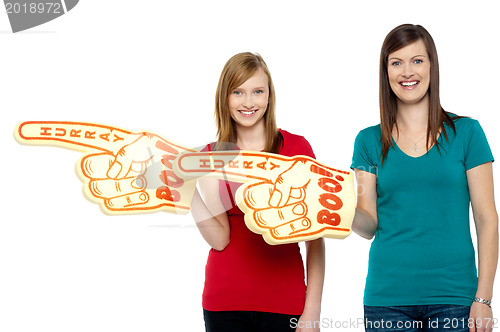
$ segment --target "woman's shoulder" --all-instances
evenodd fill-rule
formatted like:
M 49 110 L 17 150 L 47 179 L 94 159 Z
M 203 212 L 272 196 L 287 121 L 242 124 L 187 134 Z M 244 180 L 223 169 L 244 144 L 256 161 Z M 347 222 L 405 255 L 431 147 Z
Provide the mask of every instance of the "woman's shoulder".
M 281 155 L 289 156 L 300 155 L 305 155 L 314 158 L 314 153 L 310 144 L 304 136 L 293 134 L 283 129 L 279 129 L 280 132 L 283 138 L 283 143 L 280 152 Z
M 480 127 L 479 121 L 476 119 L 466 116 L 459 116 L 453 113 L 448 113 L 453 121 L 457 133 L 464 132 L 468 132 L 473 129 L 477 127 Z
M 381 128 L 380 124 L 370 126 L 363 129 L 358 133 L 357 137 L 358 141 L 360 139 L 366 139 L 371 140 L 376 139 L 374 140 L 379 141 L 381 138 Z
M 283 139 L 283 147 L 288 146 L 288 147 L 299 146 L 305 146 L 310 148 L 310 144 L 307 139 L 303 136 L 302 135 L 294 134 L 282 129 L 279 129 Z
M 307 141 L 304 136 L 299 135 L 291 133 L 285 130 L 280 128 L 279 130 L 282 136 L 284 141 Z
M 370 126 L 363 129 L 359 132 L 370 133 L 380 133 L 381 129 L 380 123 L 376 125 Z

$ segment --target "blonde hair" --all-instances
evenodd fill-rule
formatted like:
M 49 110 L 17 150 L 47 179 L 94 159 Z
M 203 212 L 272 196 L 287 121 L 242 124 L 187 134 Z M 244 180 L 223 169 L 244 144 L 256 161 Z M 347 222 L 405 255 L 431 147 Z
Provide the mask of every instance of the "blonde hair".
M 224 150 L 228 143 L 236 143 L 236 125 L 229 112 L 229 96 L 231 92 L 250 78 L 260 69 L 267 75 L 269 87 L 269 97 L 267 109 L 264 115 L 264 119 L 266 140 L 265 151 L 270 152 L 278 153 L 282 143 L 282 138 L 276 125 L 275 108 L 275 92 L 270 72 L 262 57 L 258 54 L 247 52 L 234 55 L 227 61 L 221 73 L 216 92 L 215 107 L 215 114 L 217 130 L 217 143 L 214 149 Z

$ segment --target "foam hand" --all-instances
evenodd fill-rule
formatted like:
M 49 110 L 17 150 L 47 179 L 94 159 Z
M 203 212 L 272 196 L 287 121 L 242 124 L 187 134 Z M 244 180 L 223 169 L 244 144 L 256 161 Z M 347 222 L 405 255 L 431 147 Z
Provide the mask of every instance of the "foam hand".
M 340 171 L 324 165 L 311 158 L 305 156 L 289 157 L 260 152 L 231 151 L 227 152 L 213 152 L 183 153 L 174 162 L 173 168 L 177 175 L 186 180 L 208 175 L 223 179 L 244 183 L 236 193 L 236 203 L 245 214 L 245 222 L 248 228 L 264 237 L 269 244 L 278 244 L 310 240 L 321 237 L 344 238 L 350 234 L 355 208 L 355 196 L 353 176 L 351 172 Z
M 68 122 L 39 122 L 23 122 L 16 127 L 15 136 L 19 143 L 27 144 L 52 145 L 67 148 L 75 149 L 85 153 L 77 164 L 77 173 L 84 183 L 84 192 L 86 197 L 92 201 L 97 202 L 105 212 L 119 214 L 164 211 L 183 215 L 189 211 L 196 181 L 185 181 L 174 173 L 172 169 L 172 162 L 180 152 L 195 151 L 169 141 L 149 132 L 132 132 L 113 127 L 90 123 Z
M 113 127 L 89 123 L 67 122 L 23 122 L 16 127 L 15 136 L 20 143 L 50 145 L 76 149 L 85 153 L 77 164 L 77 172 L 84 183 L 84 194 L 91 200 L 98 203 L 105 212 L 119 214 L 164 211 L 172 213 L 184 214 L 189 211 L 197 177 L 206 176 L 245 183 L 236 192 L 237 204 L 245 214 L 245 222 L 252 231 L 263 235 L 265 240 L 271 244 L 295 242 L 323 237 L 343 238 L 349 235 L 354 214 L 354 187 L 352 173 L 333 169 L 305 156 L 290 158 L 268 153 L 239 151 L 221 152 L 202 152 L 184 147 L 148 132 L 132 132 Z

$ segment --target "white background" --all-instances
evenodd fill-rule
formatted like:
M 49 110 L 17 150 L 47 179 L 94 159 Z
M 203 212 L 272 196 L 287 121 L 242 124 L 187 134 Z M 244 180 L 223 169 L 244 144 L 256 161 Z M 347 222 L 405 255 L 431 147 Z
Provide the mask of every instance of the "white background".
M 82 0 L 72 11 L 53 21 L 25 32 L 12 34 L 6 13 L 0 13 L 0 104 L 2 117 L 0 128 L 2 189 L 0 233 L 0 331 L 22 331 L 94 331 L 203 331 L 201 301 L 205 264 L 209 248 L 199 234 L 190 215 L 180 217 L 164 213 L 135 216 L 107 216 L 82 196 L 82 186 L 73 169 L 80 153 L 51 147 L 21 146 L 14 141 L 13 130 L 18 122 L 30 120 L 67 120 L 102 123 L 134 131 L 147 130 L 188 146 L 199 146 L 214 139 L 213 105 L 216 85 L 223 65 L 235 52 L 250 51 L 260 53 L 269 65 L 276 86 L 278 123 L 281 128 L 305 136 L 312 145 L 318 160 L 336 168 L 348 170 L 355 136 L 361 129 L 378 123 L 378 57 L 383 39 L 392 28 L 403 23 L 419 23 L 429 30 L 437 44 L 441 68 L 441 101 L 446 110 L 478 119 L 484 128 L 495 156 L 500 156 L 500 136 L 498 128 L 498 80 L 500 76 L 498 8 L 496 1 L 329 1 L 166 1 Z M 351 323 L 362 317 L 362 297 L 370 242 L 353 235 L 345 240 L 327 240 L 327 263 L 322 314 L 329 323 L 322 330 L 333 330 L 335 325 Z M 498 168 L 495 164 L 496 188 L 500 188 Z M 495 303 L 496 316 L 500 317 L 499 304 Z M 349 330 L 362 331 L 362 324 Z

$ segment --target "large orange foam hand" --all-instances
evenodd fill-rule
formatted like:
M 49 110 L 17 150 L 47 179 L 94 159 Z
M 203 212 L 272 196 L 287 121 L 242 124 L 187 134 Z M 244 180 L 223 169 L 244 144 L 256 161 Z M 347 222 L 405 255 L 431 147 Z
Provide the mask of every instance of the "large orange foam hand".
M 231 151 L 233 152 L 214 152 L 184 153 L 175 160 L 174 171 L 182 178 L 196 178 L 206 175 L 244 183 L 236 192 L 236 203 L 245 214 L 245 222 L 248 228 L 259 234 L 270 244 L 278 244 L 310 240 L 321 237 L 344 238 L 350 234 L 355 210 L 355 196 L 353 174 L 328 167 L 307 156 L 287 157 L 261 152 Z
M 164 210 L 171 213 L 184 214 L 189 211 L 196 181 L 185 181 L 174 173 L 172 169 L 172 162 L 179 153 L 188 151 L 193 152 L 197 150 L 187 148 L 148 132 L 132 132 L 113 127 L 90 123 L 68 122 L 40 122 L 24 122 L 18 125 L 15 131 L 15 137 L 21 143 L 28 144 L 51 145 L 79 150 L 85 153 L 77 165 L 77 173 L 84 182 L 84 192 L 87 198 L 100 204 L 105 212 L 119 214 L 149 212 Z
M 303 241 L 321 237 L 342 238 L 350 235 L 355 203 L 353 173 L 334 169 L 324 165 L 309 157 L 299 156 L 292 158 L 261 152 L 233 151 L 223 152 L 201 152 L 181 146 L 149 132 L 132 132 L 117 128 L 98 124 L 73 122 L 24 122 L 18 125 L 15 131 L 16 138 L 20 143 L 61 146 L 86 152 L 77 164 L 77 172 L 84 183 L 84 192 L 87 198 L 99 204 L 105 212 L 119 214 L 163 211 L 180 214 L 189 212 L 197 178 L 208 175 L 221 179 L 245 183 L 236 192 L 237 204 L 245 214 L 246 225 L 253 231 L 262 235 L 269 244 L 276 244 Z

